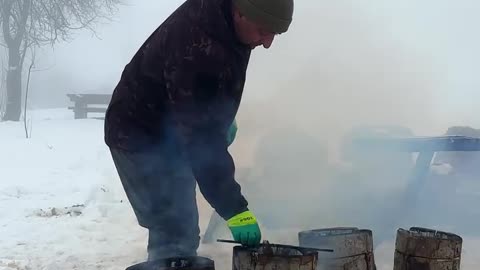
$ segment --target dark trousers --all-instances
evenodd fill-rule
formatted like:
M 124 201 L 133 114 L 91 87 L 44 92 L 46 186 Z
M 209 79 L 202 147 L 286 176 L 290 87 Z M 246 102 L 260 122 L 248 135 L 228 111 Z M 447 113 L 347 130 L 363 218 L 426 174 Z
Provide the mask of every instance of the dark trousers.
M 148 261 L 179 256 L 195 256 L 199 243 L 198 211 L 196 201 L 196 182 L 190 168 L 178 153 L 178 149 L 171 145 L 142 152 L 129 152 L 113 148 L 110 148 L 113 160 L 118 172 L 121 182 L 138 221 L 139 225 L 149 230 L 148 249 Z

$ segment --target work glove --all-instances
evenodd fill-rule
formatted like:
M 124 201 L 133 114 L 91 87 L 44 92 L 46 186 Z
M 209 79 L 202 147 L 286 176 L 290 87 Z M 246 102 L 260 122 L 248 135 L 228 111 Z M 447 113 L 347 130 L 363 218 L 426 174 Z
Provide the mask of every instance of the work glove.
M 259 226 L 257 222 L 256 218 L 251 211 L 247 210 L 230 218 L 227 222 L 229 228 L 235 241 L 239 242 L 243 245 L 248 246 L 255 246 L 259 244 L 261 239 L 261 234 Z
M 229 146 L 233 143 L 234 139 L 235 139 L 238 128 L 235 118 L 234 120 L 230 126 L 227 133 L 227 142 Z

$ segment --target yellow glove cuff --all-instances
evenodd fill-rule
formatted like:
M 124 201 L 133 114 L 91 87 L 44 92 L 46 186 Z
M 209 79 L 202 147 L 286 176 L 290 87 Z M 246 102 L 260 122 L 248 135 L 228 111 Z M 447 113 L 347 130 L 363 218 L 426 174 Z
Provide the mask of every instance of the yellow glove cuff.
M 248 225 L 252 225 L 257 224 L 257 222 L 256 218 L 253 213 L 249 210 L 248 210 L 234 216 L 228 220 L 227 221 L 228 226 L 231 227 L 243 226 Z

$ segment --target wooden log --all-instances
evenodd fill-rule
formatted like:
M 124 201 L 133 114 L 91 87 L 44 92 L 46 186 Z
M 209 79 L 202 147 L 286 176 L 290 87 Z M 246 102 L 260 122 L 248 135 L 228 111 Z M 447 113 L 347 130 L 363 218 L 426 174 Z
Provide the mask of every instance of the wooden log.
M 317 270 L 372 270 L 376 269 L 375 265 L 373 247 L 373 240 L 372 231 L 363 229 L 359 229 L 355 227 L 340 227 L 336 228 L 329 228 L 313 230 L 303 231 L 299 233 L 299 242 L 300 246 L 317 248 L 328 247 L 333 249 L 334 253 L 319 253 Z
M 156 270 L 154 269 L 163 270 L 215 270 L 214 261 L 210 259 L 205 257 L 195 256 L 189 256 L 187 257 L 174 257 L 170 258 L 144 262 L 133 265 L 126 268 L 125 270 Z
M 277 246 L 274 244 L 263 244 L 257 248 L 250 248 L 242 246 L 235 246 L 233 249 L 233 257 L 232 262 L 233 266 L 233 270 L 315 270 L 318 256 L 317 251 L 303 248 L 290 248 Z
M 426 228 L 413 227 L 408 230 L 398 229 L 395 247 L 394 262 L 394 270 L 459 270 L 460 266 L 462 245 L 462 237 L 451 233 L 433 230 Z

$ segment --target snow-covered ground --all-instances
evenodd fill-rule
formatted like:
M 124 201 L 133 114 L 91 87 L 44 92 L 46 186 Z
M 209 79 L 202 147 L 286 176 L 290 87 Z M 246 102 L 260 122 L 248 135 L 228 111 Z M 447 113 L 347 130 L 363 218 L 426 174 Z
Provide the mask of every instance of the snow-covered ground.
M 146 231 L 138 226 L 119 181 L 108 151 L 103 141 L 103 121 L 94 119 L 74 120 L 72 112 L 64 109 L 30 111 L 32 137 L 26 140 L 23 123 L 0 122 L 0 200 L 0 269 L 16 270 L 37 269 L 123 269 L 146 258 Z M 200 255 L 211 257 L 215 260 L 217 269 L 231 269 L 231 245 L 217 244 L 200 246 Z M 462 269 L 469 270 L 478 269 L 480 264 L 480 239 L 464 236 Z M 377 265 L 380 270 L 392 269 L 393 260 L 394 242 L 386 242 L 381 244 L 375 251 Z M 199 194 L 200 225 L 203 233 L 212 210 Z M 295 241 L 296 232 L 265 232 L 264 235 L 273 241 Z

